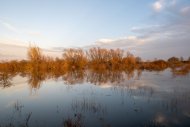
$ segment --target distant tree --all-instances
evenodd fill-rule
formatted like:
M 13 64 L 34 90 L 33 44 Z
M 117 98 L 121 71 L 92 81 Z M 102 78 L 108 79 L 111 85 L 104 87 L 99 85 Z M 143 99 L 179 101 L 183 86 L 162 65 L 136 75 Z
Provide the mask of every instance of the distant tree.
M 179 62 L 179 58 L 175 57 L 172 57 L 168 59 L 168 62 L 173 63 Z
M 124 57 L 123 61 L 126 66 L 130 68 L 134 68 L 136 64 L 136 57 L 134 57 L 134 55 L 129 52 L 127 52 L 126 57 Z
M 189 56 L 188 61 L 190 61 L 190 57 Z
M 142 61 L 141 57 L 136 57 L 136 61 L 137 63 L 141 63 Z

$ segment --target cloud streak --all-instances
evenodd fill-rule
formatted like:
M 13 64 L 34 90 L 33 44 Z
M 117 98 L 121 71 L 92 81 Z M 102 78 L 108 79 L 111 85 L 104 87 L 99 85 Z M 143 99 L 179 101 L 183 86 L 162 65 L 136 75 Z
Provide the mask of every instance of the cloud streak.
M 14 26 L 11 24 L 2 20 L 0 20 L 0 22 L 2 25 L 3 26 L 7 29 L 13 32 L 18 33 L 19 30 Z
M 126 36 L 128 37 L 124 37 L 113 39 L 101 39 L 95 42 L 96 47 L 97 46 L 106 47 L 109 45 L 110 48 L 120 48 L 124 46 L 126 48 L 130 48 L 135 47 L 141 45 L 142 45 L 148 41 L 148 40 L 145 39 L 147 38 L 142 38 L 135 36 Z

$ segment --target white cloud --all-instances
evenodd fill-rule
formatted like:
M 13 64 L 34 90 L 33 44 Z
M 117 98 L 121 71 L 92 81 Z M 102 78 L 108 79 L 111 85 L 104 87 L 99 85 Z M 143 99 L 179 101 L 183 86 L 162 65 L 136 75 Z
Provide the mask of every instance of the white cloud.
M 124 37 L 112 39 L 100 39 L 93 44 L 85 47 L 84 48 L 98 47 L 107 48 L 112 48 L 112 49 L 116 48 L 120 48 L 128 51 L 134 54 L 139 51 L 137 49 L 137 48 L 149 42 L 150 41 L 149 38 L 143 38 L 135 36 L 126 36 L 128 37 Z
M 128 36 L 127 39 L 129 40 L 133 40 L 131 41 L 136 40 L 137 40 L 137 37 L 135 36 Z
M 111 39 L 99 39 L 96 43 L 101 45 L 102 44 L 108 44 L 113 42 L 115 40 Z
M 162 4 L 164 4 L 164 0 L 156 0 L 158 1 L 154 2 L 152 6 L 155 11 L 158 12 L 162 10 L 160 9 L 162 9 L 164 5 Z
M 160 11 L 165 10 L 169 8 L 175 7 L 177 4 L 177 0 L 156 0 L 152 5 L 153 10 L 156 12 L 162 12 Z

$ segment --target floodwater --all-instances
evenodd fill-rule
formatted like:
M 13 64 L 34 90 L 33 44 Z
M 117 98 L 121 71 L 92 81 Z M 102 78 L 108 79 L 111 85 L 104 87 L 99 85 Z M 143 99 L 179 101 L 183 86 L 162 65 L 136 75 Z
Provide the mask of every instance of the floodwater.
M 157 127 L 167 126 L 176 127 L 181 126 L 183 127 L 190 126 L 190 75 L 178 76 L 173 75 L 169 69 L 161 72 L 138 71 L 132 72 L 114 72 L 96 73 L 88 71 L 84 73 L 78 72 L 73 72 L 54 78 L 51 77 L 43 79 L 38 76 L 28 76 L 20 74 L 17 74 L 13 76 L 7 76 L 7 78 L 1 79 L 0 94 L 0 126 L 13 127 L 21 126 L 28 127 L 109 127 Z

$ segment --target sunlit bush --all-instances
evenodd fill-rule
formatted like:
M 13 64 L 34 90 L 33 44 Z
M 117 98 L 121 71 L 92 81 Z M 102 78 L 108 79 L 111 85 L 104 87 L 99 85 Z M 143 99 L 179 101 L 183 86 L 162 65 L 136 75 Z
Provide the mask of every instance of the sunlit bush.
M 28 53 L 27 54 L 30 61 L 35 63 L 41 61 L 43 57 L 42 54 L 41 49 L 40 48 L 35 46 L 33 47 L 30 46 L 28 50 Z
M 85 54 L 82 49 L 75 49 L 69 48 L 71 49 L 65 49 L 63 54 L 63 58 L 65 62 L 65 65 L 64 66 L 69 69 L 84 69 L 87 63 L 87 60 Z

